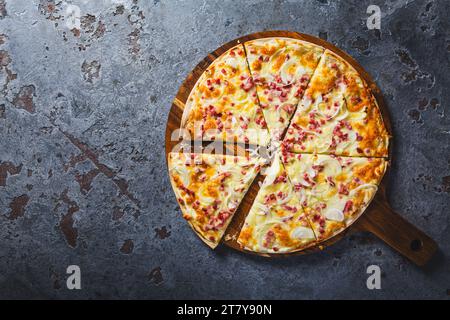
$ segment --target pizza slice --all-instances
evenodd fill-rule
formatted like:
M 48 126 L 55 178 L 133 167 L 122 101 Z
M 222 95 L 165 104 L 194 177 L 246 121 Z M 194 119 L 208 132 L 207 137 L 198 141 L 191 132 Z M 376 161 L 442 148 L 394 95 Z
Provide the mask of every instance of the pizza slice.
M 313 231 L 289 180 L 278 155 L 276 155 L 272 164 L 266 173 L 265 179 L 255 199 L 243 226 L 238 239 L 238 243 L 247 250 L 263 253 L 284 253 L 300 250 L 314 243 L 316 239 Z
M 218 140 L 254 144 L 266 146 L 269 142 L 269 134 L 264 116 L 258 104 L 256 89 L 248 68 L 243 45 L 239 44 L 226 52 L 214 61 L 200 77 L 190 94 L 186 103 L 181 123 L 181 127 L 187 130 L 191 138 L 209 141 Z
M 282 160 L 299 199 L 310 221 L 319 240 L 323 240 L 332 236 L 351 224 L 366 208 L 374 196 L 387 167 L 387 161 L 382 158 L 343 157 L 330 155 L 296 154 L 282 151 Z
M 259 158 L 249 157 L 211 154 L 177 153 L 171 152 L 168 158 L 168 165 L 172 186 L 183 213 L 183 216 L 200 236 L 202 240 L 212 248 L 215 248 L 221 239 L 236 210 L 255 177 L 260 170 L 262 162 Z
M 280 140 L 285 130 L 288 126 L 291 118 L 294 113 L 300 98 L 301 98 L 324 50 L 323 48 L 316 45 L 299 40 L 288 38 L 267 38 L 254 40 L 244 43 L 250 68 L 251 73 L 257 85 L 257 91 L 261 107 L 271 135 L 272 139 L 276 141 Z
M 364 82 L 354 68 L 330 51 L 326 50 L 307 88 L 284 138 L 284 143 L 290 152 L 303 153 L 335 154 L 345 156 L 387 157 L 389 137 L 383 122 L 377 103 Z

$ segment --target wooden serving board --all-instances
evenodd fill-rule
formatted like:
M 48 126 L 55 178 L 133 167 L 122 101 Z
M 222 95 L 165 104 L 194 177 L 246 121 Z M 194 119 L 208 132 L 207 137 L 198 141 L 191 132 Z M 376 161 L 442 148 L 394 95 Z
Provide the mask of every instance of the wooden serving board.
M 180 88 L 172 104 L 167 123 L 165 140 L 166 146 L 166 157 L 179 143 L 177 129 L 180 128 L 184 107 L 190 93 L 198 79 L 211 63 L 228 50 L 240 43 L 259 38 L 276 37 L 287 37 L 307 41 L 321 46 L 334 52 L 354 67 L 360 74 L 369 86 L 379 106 L 386 127 L 391 137 L 389 145 L 389 162 L 388 169 L 373 200 L 369 206 L 352 225 L 333 237 L 329 239 L 297 252 L 285 254 L 261 254 L 242 249 L 236 241 L 241 228 L 259 189 L 258 182 L 262 182 L 264 177 L 259 174 L 241 203 L 230 224 L 222 241 L 226 245 L 238 251 L 270 257 L 277 257 L 296 254 L 303 254 L 320 251 L 336 242 L 349 233 L 360 231 L 369 231 L 417 265 L 423 266 L 430 260 L 439 247 L 431 238 L 404 219 L 390 207 L 386 195 L 387 178 L 392 158 L 392 133 L 391 124 L 387 108 L 384 102 L 381 92 L 373 80 L 357 61 L 341 50 L 328 42 L 310 35 L 287 31 L 264 31 L 247 35 L 228 42 L 206 56 L 192 71 L 187 77 Z M 226 145 L 227 148 L 238 148 L 243 147 Z

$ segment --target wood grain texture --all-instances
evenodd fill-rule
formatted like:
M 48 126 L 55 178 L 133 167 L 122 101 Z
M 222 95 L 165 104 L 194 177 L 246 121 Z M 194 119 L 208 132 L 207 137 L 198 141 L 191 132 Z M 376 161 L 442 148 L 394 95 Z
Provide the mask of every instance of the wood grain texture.
M 354 223 L 333 237 L 303 250 L 286 254 L 265 254 L 252 252 L 242 249 L 236 241 L 241 228 L 259 189 L 258 182 L 263 182 L 263 177 L 258 175 L 238 209 L 226 232 L 222 242 L 228 246 L 239 251 L 269 257 L 279 257 L 296 254 L 306 254 L 322 250 L 338 241 L 348 233 L 360 231 L 369 231 L 416 264 L 423 267 L 431 258 L 437 250 L 437 244 L 429 237 L 392 210 L 386 198 L 387 177 L 392 159 L 392 151 L 393 143 L 390 117 L 381 92 L 374 81 L 358 62 L 346 53 L 328 42 L 310 35 L 289 31 L 264 31 L 247 35 L 228 42 L 206 56 L 189 74 L 183 83 L 173 101 L 168 118 L 165 137 L 166 157 L 180 141 L 178 139 L 180 126 L 185 104 L 191 91 L 202 74 L 213 61 L 235 45 L 251 40 L 270 37 L 281 37 L 292 38 L 307 41 L 321 46 L 332 51 L 353 66 L 365 81 L 373 94 L 381 112 L 387 131 L 391 138 L 389 143 L 388 170 L 381 182 L 380 187 L 373 201 Z M 243 147 L 224 143 L 224 148 L 233 149 Z

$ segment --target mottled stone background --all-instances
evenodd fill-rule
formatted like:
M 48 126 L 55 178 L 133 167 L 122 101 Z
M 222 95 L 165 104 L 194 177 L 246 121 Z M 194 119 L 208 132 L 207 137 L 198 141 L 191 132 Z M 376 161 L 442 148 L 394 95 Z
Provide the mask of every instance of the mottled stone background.
M 148 0 L 58 1 L 0 0 L 0 298 L 376 298 L 429 298 L 448 299 L 450 286 L 450 241 L 449 218 L 450 196 L 450 79 L 450 1 L 255 1 L 180 1 Z M 319 254 L 272 260 L 248 256 L 223 248 L 213 252 L 201 243 L 181 218 L 166 172 L 164 149 L 164 132 L 171 101 L 186 75 L 209 52 L 231 39 L 253 32 L 269 29 L 288 29 L 319 36 L 335 44 L 355 57 L 377 81 L 387 100 L 395 135 L 394 162 L 390 182 L 389 197 L 393 208 L 433 237 L 440 245 L 441 253 L 428 270 L 421 271 L 370 234 L 359 234 L 349 237 Z M 382 290 L 369 291 L 366 287 L 366 266 L 379 264 L 383 272 Z M 72 264 L 80 265 L 82 274 L 82 291 L 66 289 L 66 267 Z M 366 25 L 368 4 L 378 4 L 382 12 L 381 31 L 368 31 Z M 78 8 L 80 19 L 69 17 Z

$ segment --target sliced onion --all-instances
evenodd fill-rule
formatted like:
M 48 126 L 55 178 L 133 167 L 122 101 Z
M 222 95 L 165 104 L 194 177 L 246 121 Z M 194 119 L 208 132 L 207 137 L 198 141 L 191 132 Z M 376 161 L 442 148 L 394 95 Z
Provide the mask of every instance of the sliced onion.
M 338 160 L 334 158 L 328 157 L 320 157 L 319 160 L 318 165 L 323 166 L 323 174 L 328 177 L 329 176 L 334 176 L 338 174 L 342 171 L 342 167 Z
M 336 117 L 340 112 L 344 103 L 342 100 L 340 104 L 339 102 L 339 106 L 334 111 L 331 115 L 326 113 L 323 111 L 321 109 L 319 105 L 320 105 L 320 102 L 317 106 L 318 113 L 323 117 L 328 119 L 326 120 L 330 120 Z M 334 108 L 334 103 L 332 107 Z
M 344 221 L 344 215 L 343 211 L 340 210 L 335 208 L 331 208 L 326 211 L 325 210 L 324 216 L 329 220 L 341 222 Z
M 364 184 L 363 184 L 351 190 L 349 193 L 350 196 L 354 196 L 359 190 L 366 189 L 370 189 L 370 188 L 374 189 L 374 193 L 378 190 L 378 186 L 374 184 L 368 183 Z
M 300 226 L 300 227 L 295 228 L 291 233 L 291 237 L 297 239 L 314 239 L 315 237 L 313 230 L 310 228 Z
M 266 171 L 266 177 L 264 181 L 264 186 L 272 185 L 275 180 L 280 172 L 281 170 L 281 166 L 280 161 L 278 156 L 275 156 L 275 157 L 271 166 Z
M 266 216 L 270 213 L 270 209 L 269 207 L 265 205 L 260 202 L 255 202 L 252 209 L 256 215 Z
M 239 66 L 239 64 L 236 58 L 230 56 L 225 59 L 225 64 L 235 69 Z
M 191 180 L 190 177 L 190 173 L 183 165 L 179 165 L 177 166 L 172 168 L 171 170 L 177 173 L 181 179 L 182 182 L 185 187 L 189 186 Z

